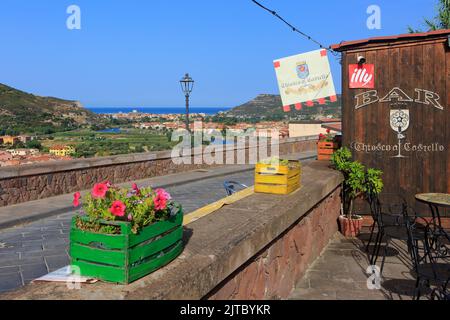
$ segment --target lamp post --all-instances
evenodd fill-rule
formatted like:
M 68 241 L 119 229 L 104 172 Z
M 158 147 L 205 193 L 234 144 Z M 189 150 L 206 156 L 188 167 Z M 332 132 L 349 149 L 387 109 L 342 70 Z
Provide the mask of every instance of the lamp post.
M 190 132 L 189 123 L 189 98 L 193 88 L 194 84 L 194 80 L 190 77 L 188 73 L 186 73 L 184 77 L 180 80 L 180 85 L 181 83 L 182 90 L 185 95 L 186 101 L 186 130 Z

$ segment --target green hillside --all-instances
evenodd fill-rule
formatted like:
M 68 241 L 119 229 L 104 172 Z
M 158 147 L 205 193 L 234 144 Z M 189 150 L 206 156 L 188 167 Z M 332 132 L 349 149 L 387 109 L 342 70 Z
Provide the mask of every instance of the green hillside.
M 0 84 L 0 135 L 9 134 L 23 134 L 48 133 L 71 130 L 92 124 L 101 121 L 99 117 L 81 106 L 80 102 L 66 100 L 50 97 L 42 97 L 27 93 L 2 84 Z
M 325 105 L 318 105 L 317 103 L 312 107 L 303 106 L 302 111 L 291 110 L 291 112 L 285 113 L 282 108 L 282 103 L 280 95 L 262 94 L 248 102 L 234 108 L 225 113 L 227 117 L 246 118 L 271 119 L 276 118 L 292 119 L 295 118 L 306 118 L 319 115 L 324 116 L 331 115 L 339 117 L 341 113 L 341 97 L 339 94 L 337 101 L 333 103 L 329 102 Z

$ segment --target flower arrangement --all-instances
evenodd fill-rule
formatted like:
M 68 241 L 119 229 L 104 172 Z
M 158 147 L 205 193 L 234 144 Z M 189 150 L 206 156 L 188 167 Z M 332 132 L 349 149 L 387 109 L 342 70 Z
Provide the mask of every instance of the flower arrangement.
M 108 182 L 96 183 L 90 193 L 86 194 L 83 201 L 81 203 L 81 194 L 78 192 L 74 194 L 73 204 L 75 208 L 82 207 L 82 214 L 76 217 L 76 226 L 81 230 L 107 234 L 119 234 L 121 228 L 117 226 L 102 224 L 101 221 L 122 221 L 130 223 L 132 232 L 136 234 L 145 227 L 156 222 L 167 220 L 171 217 L 175 216 L 180 210 L 180 205 L 172 201 L 171 195 L 165 190 L 161 188 L 154 190 L 150 187 L 140 189 L 136 184 L 132 185 L 131 189 L 123 188 L 121 189 Z
M 321 133 L 319 135 L 319 142 L 332 142 L 334 141 L 334 137 L 331 133 L 331 130 L 329 129 L 327 129 L 325 135 Z

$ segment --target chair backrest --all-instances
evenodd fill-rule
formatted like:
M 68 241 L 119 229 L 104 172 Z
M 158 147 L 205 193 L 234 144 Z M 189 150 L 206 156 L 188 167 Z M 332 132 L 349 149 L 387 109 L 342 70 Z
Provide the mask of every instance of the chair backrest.
M 228 196 L 232 195 L 232 194 L 237 192 L 236 187 L 237 186 L 243 188 L 241 189 L 249 188 L 246 185 L 235 181 L 225 181 L 224 183 L 224 187 L 226 191 Z
M 450 294 L 448 286 L 450 282 L 450 277 L 443 286 L 438 286 L 438 287 L 433 289 L 431 295 L 431 300 L 439 300 L 450 301 Z
M 381 228 L 385 225 L 383 219 L 383 214 L 387 214 L 394 217 L 398 217 L 398 224 L 400 225 L 403 218 L 409 217 L 408 210 L 408 205 L 406 200 L 401 195 L 397 194 L 385 193 L 381 195 L 369 191 L 367 194 L 366 199 L 369 204 L 371 212 L 372 217 L 378 224 Z
M 426 235 L 428 240 L 429 252 L 429 256 L 433 264 L 437 264 L 440 260 L 444 260 L 443 262 L 450 257 L 450 235 L 441 227 L 437 225 L 432 222 L 429 222 L 426 228 Z
M 424 241 L 425 244 L 427 239 L 418 237 L 416 232 L 417 228 L 418 219 L 406 218 L 405 223 L 407 231 L 407 239 L 408 237 L 407 243 L 410 255 L 414 270 L 418 273 L 419 271 L 420 261 L 423 259 L 420 255 L 419 241 Z

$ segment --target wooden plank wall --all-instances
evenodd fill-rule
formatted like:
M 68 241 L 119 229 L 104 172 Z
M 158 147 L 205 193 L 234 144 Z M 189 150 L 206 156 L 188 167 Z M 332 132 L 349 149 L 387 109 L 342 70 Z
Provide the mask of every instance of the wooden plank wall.
M 420 213 L 426 213 L 429 209 L 414 201 L 414 195 L 423 192 L 450 192 L 450 110 L 450 49 L 447 41 L 435 40 L 434 41 L 414 42 L 398 45 L 394 43 L 389 46 L 375 47 L 367 46 L 343 53 L 342 59 L 343 113 L 343 143 L 352 149 L 355 158 L 367 166 L 378 168 L 384 171 L 385 193 L 399 193 L 406 197 L 409 203 Z M 390 103 L 377 103 L 355 110 L 355 95 L 368 91 L 368 89 L 349 89 L 348 65 L 356 63 L 359 55 L 365 56 L 368 64 L 375 64 L 375 87 L 380 98 L 388 94 L 392 88 L 398 87 L 414 99 L 416 88 L 429 90 L 438 93 L 441 97 L 440 102 L 445 110 L 413 102 L 397 107 L 391 107 Z M 393 158 L 396 152 L 359 152 L 353 148 L 355 142 L 377 145 L 377 144 L 394 145 L 398 144 L 397 135 L 391 128 L 389 123 L 390 109 L 410 109 L 410 126 L 406 133 L 406 142 L 416 145 L 438 143 L 446 147 L 444 152 L 401 152 L 408 158 Z M 367 210 L 363 203 L 359 203 L 359 210 Z

